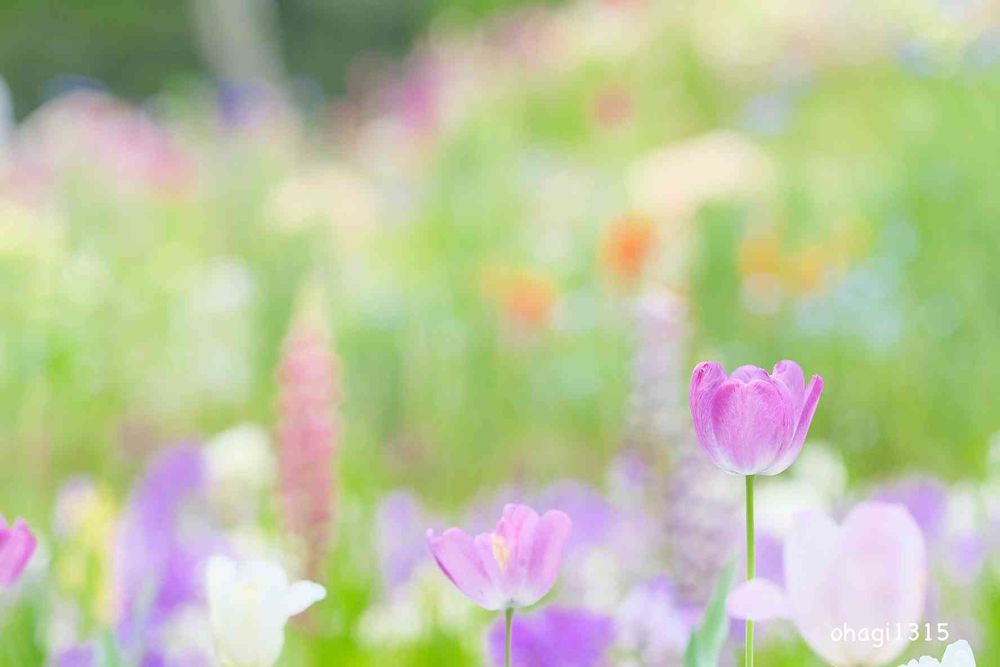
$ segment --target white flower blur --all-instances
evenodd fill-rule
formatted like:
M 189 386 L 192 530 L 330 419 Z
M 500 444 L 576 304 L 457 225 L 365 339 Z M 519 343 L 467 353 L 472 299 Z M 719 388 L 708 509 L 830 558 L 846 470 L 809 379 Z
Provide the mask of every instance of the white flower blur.
M 954 643 L 948 646 L 941 661 L 931 657 L 927 656 L 912 660 L 904 665 L 900 665 L 900 667 L 976 667 L 976 661 L 969 643 L 963 640 Z
M 238 562 L 226 557 L 216 556 L 209 561 L 206 572 L 207 593 L 210 623 L 217 657 L 224 667 L 270 667 L 275 664 L 283 648 L 285 626 L 290 617 L 298 614 L 326 596 L 325 587 L 310 581 L 298 581 L 290 584 L 286 573 L 280 565 L 265 561 Z

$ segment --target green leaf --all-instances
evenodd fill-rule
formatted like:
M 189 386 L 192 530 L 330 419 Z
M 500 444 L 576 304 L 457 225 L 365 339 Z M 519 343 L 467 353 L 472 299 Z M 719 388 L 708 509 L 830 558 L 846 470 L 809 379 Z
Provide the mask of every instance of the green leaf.
M 684 667 L 717 667 L 720 653 L 724 644 L 728 629 L 728 621 L 725 609 L 727 597 L 733 584 L 735 564 L 731 562 L 722 573 L 707 608 L 701 625 L 693 631 L 684 656 Z
M 117 641 L 113 632 L 109 630 L 103 634 L 102 640 L 103 656 L 103 661 L 98 660 L 98 664 L 108 667 L 125 667 L 125 662 L 118 649 Z

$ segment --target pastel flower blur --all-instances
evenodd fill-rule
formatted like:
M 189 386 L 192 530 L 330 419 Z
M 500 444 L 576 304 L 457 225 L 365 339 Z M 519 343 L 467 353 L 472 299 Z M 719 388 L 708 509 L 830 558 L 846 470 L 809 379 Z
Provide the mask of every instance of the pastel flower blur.
M 806 386 L 802 370 L 795 362 L 786 360 L 777 363 L 771 373 L 754 366 L 740 366 L 729 376 L 717 362 L 703 362 L 694 368 L 690 386 L 690 407 L 697 437 L 702 447 L 717 466 L 729 473 L 743 475 L 776 475 L 787 469 L 796 459 L 801 451 L 824 386 L 822 377 L 814 375 Z
M 25 522 L 21 519 L 17 519 L 12 526 L 8 527 L 4 518 L 0 514 L 0 589 L 11 586 L 18 581 L 35 551 L 37 544 L 35 537 Z
M 282 651 L 284 640 L 284 628 L 289 618 L 302 612 L 314 603 L 324 598 L 327 592 L 323 586 L 309 581 L 300 581 L 289 584 L 287 575 L 280 565 L 264 561 L 237 562 L 226 557 L 216 556 L 209 561 L 206 571 L 206 581 L 210 623 L 218 659 L 225 667 L 269 667 L 276 662 Z
M 540 517 L 533 509 L 524 505 L 507 505 L 494 532 L 472 536 L 459 528 L 451 528 L 439 535 L 428 529 L 427 539 L 431 552 L 441 570 L 460 591 L 480 606 L 488 610 L 514 609 L 533 605 L 551 589 L 557 579 L 562 561 L 564 547 L 571 530 L 572 523 L 568 515 L 558 510 L 550 510 Z
M 946 650 L 941 661 L 928 656 L 912 660 L 904 665 L 898 667 L 976 667 L 976 663 L 974 655 L 970 646 L 967 641 L 962 640 L 949 645 Z
M 840 527 L 822 512 L 804 512 L 797 516 L 786 539 L 783 556 L 785 589 L 765 579 L 754 579 L 735 588 L 729 596 L 727 606 L 730 616 L 761 621 L 778 618 L 790 618 L 809 646 L 829 663 L 844 667 L 883 665 L 899 656 L 908 643 L 907 636 L 870 637 L 866 640 L 858 631 L 867 628 L 908 627 L 919 622 L 924 610 L 927 587 L 927 560 L 925 542 L 920 528 L 903 506 L 876 502 L 866 502 L 855 506 Z
M 597 667 L 608 664 L 607 655 L 615 639 L 615 630 L 613 622 L 609 617 L 583 609 L 554 607 L 521 616 L 513 620 L 513 653 L 516 657 L 512 663 L 512 667 Z M 486 642 L 487 653 L 492 665 L 503 665 L 505 657 L 505 624 L 498 618 L 487 633 Z

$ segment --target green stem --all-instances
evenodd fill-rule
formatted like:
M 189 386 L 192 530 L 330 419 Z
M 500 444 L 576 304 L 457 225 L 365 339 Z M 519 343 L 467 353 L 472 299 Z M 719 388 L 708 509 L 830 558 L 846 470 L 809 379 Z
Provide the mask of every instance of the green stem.
M 505 650 L 505 667 L 510 667 L 511 663 L 511 651 L 512 619 L 514 611 L 512 607 L 506 610 L 506 627 Z
M 755 545 L 754 522 L 754 476 L 749 474 L 746 478 L 746 544 L 747 580 L 752 580 L 755 576 Z M 750 620 L 746 620 L 746 644 L 745 663 L 746 667 L 753 667 L 754 661 L 753 651 L 754 639 L 754 623 Z

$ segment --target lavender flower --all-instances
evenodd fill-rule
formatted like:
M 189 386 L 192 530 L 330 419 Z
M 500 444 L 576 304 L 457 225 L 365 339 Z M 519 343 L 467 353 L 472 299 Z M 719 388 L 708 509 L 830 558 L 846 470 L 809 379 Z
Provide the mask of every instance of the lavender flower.
M 537 613 L 514 617 L 512 629 L 512 667 L 595 667 L 606 664 L 607 654 L 614 640 L 614 625 L 610 618 L 583 610 L 553 607 Z M 492 665 L 503 665 L 505 632 L 504 621 L 499 617 L 487 634 L 487 650 Z
M 97 667 L 103 664 L 103 658 L 96 644 L 92 642 L 72 647 L 61 652 L 55 658 L 54 663 L 55 667 Z
M 683 608 L 671 583 L 663 577 L 635 586 L 622 603 L 616 615 L 618 644 L 628 656 L 636 659 L 638 664 L 649 665 L 679 664 L 694 626 L 694 615 L 690 609 Z
M 731 484 L 732 478 L 719 473 L 712 463 L 698 449 L 692 439 L 682 443 L 682 449 L 677 454 L 677 462 L 666 483 L 664 524 L 668 549 L 668 571 L 681 599 L 690 604 L 702 605 L 706 603 L 717 580 L 727 561 L 734 556 L 740 535 L 738 489 Z
M 626 451 L 651 462 L 648 467 L 650 475 L 647 503 L 662 525 L 669 573 L 681 601 L 697 605 L 705 603 L 725 563 L 733 555 L 739 534 L 739 491 L 726 476 L 720 475 L 699 449 L 690 426 L 686 398 L 688 329 L 686 308 L 679 299 L 667 293 L 651 292 L 641 297 L 637 305 L 635 357 L 633 367 L 633 385 L 626 439 Z
M 636 307 L 636 346 L 632 369 L 632 389 L 626 433 L 626 448 L 640 451 L 648 455 L 659 450 L 665 445 L 672 445 L 689 432 L 686 408 L 685 382 L 687 373 L 686 361 L 689 332 L 686 319 L 686 307 L 680 299 L 667 292 L 649 292 L 639 298 Z
M 399 490 L 390 494 L 383 499 L 376 510 L 375 523 L 375 548 L 384 587 L 390 590 L 408 582 L 417 566 L 426 561 L 426 525 L 433 523 L 426 513 L 418 498 L 410 492 Z
M 172 616 L 190 605 L 203 603 L 202 570 L 211 553 L 221 548 L 221 540 L 210 526 L 198 523 L 204 512 L 187 512 L 188 507 L 205 501 L 205 467 L 201 453 L 193 447 L 181 445 L 165 451 L 152 462 L 144 477 L 132 494 L 119 527 L 114 556 L 118 617 L 117 635 L 124 657 L 142 664 L 155 664 L 161 657 L 158 634 Z
M 947 513 L 948 499 L 947 489 L 943 484 L 931 478 L 920 477 L 900 480 L 883 486 L 875 492 L 873 500 L 904 505 L 923 531 L 928 540 L 933 540 L 941 534 Z

